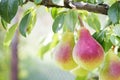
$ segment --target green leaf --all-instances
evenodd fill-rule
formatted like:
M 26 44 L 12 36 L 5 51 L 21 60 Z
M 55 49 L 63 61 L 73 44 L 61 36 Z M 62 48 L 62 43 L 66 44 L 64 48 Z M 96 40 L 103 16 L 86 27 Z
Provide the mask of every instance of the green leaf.
M 64 14 L 61 14 L 57 16 L 54 21 L 52 27 L 52 29 L 54 33 L 58 32 L 58 29 L 59 31 L 62 27 L 64 23 Z
M 19 5 L 22 6 L 24 2 L 22 1 L 24 0 L 17 0 L 19 1 Z
M 54 4 L 63 6 L 64 4 L 64 0 L 52 0 L 52 1 Z
M 95 4 L 96 2 L 96 0 L 86 0 L 86 2 Z
M 11 42 L 15 32 L 17 28 L 18 23 L 17 25 L 17 23 L 12 26 L 10 28 L 7 32 L 5 37 L 3 45 L 4 43 L 4 46 L 9 46 Z
M 105 40 L 102 44 L 102 46 L 105 52 L 107 52 L 112 46 L 112 44 L 110 40 Z
M 76 11 L 75 10 L 71 10 L 67 12 L 65 16 L 65 23 L 64 21 L 65 27 L 67 27 L 68 30 L 73 31 L 74 31 L 75 26 L 78 19 L 78 15 Z
M 52 36 L 52 41 L 51 41 L 46 44 L 43 43 L 47 42 L 45 40 L 40 43 L 40 48 L 38 53 L 41 59 L 43 59 L 44 55 L 49 51 L 55 47 L 59 41 L 58 37 L 59 35 L 57 33 Z
M 42 60 L 43 58 L 45 53 L 49 50 L 51 43 L 47 43 L 49 44 L 43 45 L 41 46 L 39 50 L 39 55 Z
M 35 11 L 32 11 L 31 14 L 30 21 L 29 19 L 29 24 L 27 29 L 27 33 L 30 34 L 36 22 L 36 15 Z
M 5 21 L 1 18 L 1 22 L 4 29 L 7 29 L 7 22 Z
M 101 32 L 95 32 L 93 35 L 93 36 L 101 45 L 104 41 L 105 36 L 106 37 L 105 31 L 103 30 L 99 31 Z
M 39 4 L 43 1 L 41 0 L 34 0 L 35 5 L 36 4 Z
M 59 41 L 59 37 L 58 39 L 59 35 L 57 34 L 58 33 L 54 34 L 52 38 L 52 42 L 50 46 L 50 50 L 51 49 L 56 46 Z
M 120 24 L 116 24 L 118 25 L 115 25 L 114 29 L 114 33 L 118 36 L 120 37 Z
M 116 36 L 112 35 L 111 35 L 110 39 L 113 45 L 117 46 L 120 45 L 119 42 L 120 44 L 120 42 Z
M 18 0 L 0 0 L 0 15 L 6 22 L 10 23 L 10 22 L 16 14 L 16 11 L 17 13 L 19 3 Z
M 56 8 L 52 8 L 51 13 L 53 19 L 55 19 L 58 13 L 58 9 Z
M 111 42 L 108 38 L 108 36 L 106 36 L 106 30 L 101 30 L 99 33 L 97 32 L 94 33 L 93 36 L 102 46 L 105 52 L 106 52 L 112 47 L 112 43 Z
M 104 1 L 105 0 L 97 0 L 97 4 L 102 4 Z
M 101 25 L 98 18 L 95 14 L 92 14 L 88 16 L 87 19 L 88 25 L 92 28 L 98 32 L 100 31 L 100 27 Z
M 29 23 L 30 17 L 30 13 L 29 13 L 25 15 L 22 19 L 19 26 L 19 30 L 21 34 L 25 37 L 26 37 L 26 31 Z
M 120 58 L 120 52 L 118 52 L 117 56 Z
M 107 27 L 111 25 L 112 25 L 112 21 L 109 19 L 108 18 L 106 25 L 105 23 L 105 27 Z
M 28 33 L 29 34 L 34 26 L 36 21 L 36 15 L 34 10 L 32 9 L 31 9 L 27 11 L 26 10 L 25 14 L 22 19 L 19 26 L 19 30 L 21 34 L 25 37 L 26 37 L 26 33 Z
M 115 23 L 119 23 L 120 19 L 120 1 L 118 1 L 113 4 L 112 5 L 109 9 L 108 11 L 108 15 L 110 19 L 112 22 L 112 23 L 117 24 Z

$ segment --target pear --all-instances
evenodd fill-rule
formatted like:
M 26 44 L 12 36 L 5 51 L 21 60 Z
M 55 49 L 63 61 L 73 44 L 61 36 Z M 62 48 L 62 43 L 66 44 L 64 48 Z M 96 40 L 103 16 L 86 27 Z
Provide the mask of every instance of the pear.
M 83 67 L 88 70 L 92 70 L 96 68 L 103 62 L 104 58 L 104 51 L 101 45 L 93 38 L 88 30 L 89 29 L 87 29 L 84 27 L 82 27 L 79 32 L 79 35 L 78 40 L 75 46 L 74 45 L 73 54 L 73 58 L 77 64 Z
M 60 68 L 64 70 L 70 70 L 76 67 L 77 65 L 74 61 L 72 55 L 73 48 L 75 43 L 74 40 L 74 36 L 72 32 L 65 32 L 62 37 L 62 39 L 58 44 L 54 50 L 53 54 L 55 61 Z
M 119 57 L 115 54 L 114 53 L 111 49 L 110 52 L 109 50 L 106 56 L 106 58 L 104 64 L 101 69 L 99 77 L 100 80 L 120 80 L 120 62 Z
M 76 76 L 83 77 L 87 75 L 88 75 L 89 71 L 80 66 L 77 66 L 77 67 L 71 70 L 71 73 Z

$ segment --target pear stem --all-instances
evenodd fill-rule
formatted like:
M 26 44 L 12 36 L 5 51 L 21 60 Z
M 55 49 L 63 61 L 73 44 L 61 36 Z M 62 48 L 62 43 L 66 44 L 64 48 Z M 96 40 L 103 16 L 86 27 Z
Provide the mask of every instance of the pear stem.
M 84 26 L 83 22 L 80 16 L 78 14 L 78 17 L 80 24 L 81 27 L 85 27 Z
M 113 45 L 112 48 L 113 52 L 115 49 L 115 45 Z

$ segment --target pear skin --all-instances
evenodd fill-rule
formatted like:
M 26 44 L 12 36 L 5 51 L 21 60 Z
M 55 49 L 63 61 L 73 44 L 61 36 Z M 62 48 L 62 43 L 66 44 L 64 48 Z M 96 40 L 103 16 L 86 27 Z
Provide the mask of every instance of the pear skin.
M 70 70 L 76 67 L 77 65 L 74 61 L 72 55 L 73 48 L 75 43 L 74 40 L 74 36 L 72 32 L 65 32 L 62 37 L 62 39 L 58 44 L 54 50 L 54 54 L 53 52 L 54 58 L 59 67 L 64 70 Z
M 77 42 L 75 46 L 74 45 L 73 54 L 73 58 L 77 64 L 83 67 L 88 70 L 92 70 L 96 68 L 103 62 L 104 58 L 104 51 L 101 45 L 93 38 L 88 30 L 89 29 L 87 29 L 84 27 L 83 27 L 80 29 L 78 41 Z
M 71 70 L 71 73 L 76 76 L 83 77 L 87 75 L 88 75 L 89 71 L 80 66 L 77 66 L 77 67 Z
M 101 69 L 99 77 L 100 80 L 120 80 L 120 62 L 119 57 L 115 54 L 114 53 L 111 49 L 107 54 L 106 57 L 103 67 Z

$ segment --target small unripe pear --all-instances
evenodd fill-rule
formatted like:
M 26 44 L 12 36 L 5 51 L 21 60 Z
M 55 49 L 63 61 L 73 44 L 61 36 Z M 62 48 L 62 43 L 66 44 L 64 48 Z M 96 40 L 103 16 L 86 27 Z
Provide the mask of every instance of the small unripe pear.
M 89 71 L 80 66 L 77 66 L 77 67 L 71 70 L 71 73 L 76 76 L 82 77 L 87 75 Z
M 80 29 L 79 36 L 78 40 L 73 50 L 73 58 L 78 65 L 82 66 L 86 69 L 88 70 L 92 70 L 96 68 L 103 62 L 104 58 L 104 51 L 100 44 L 91 36 L 89 30 L 84 27 L 83 27 Z
M 115 55 L 113 51 L 109 51 L 106 56 L 106 58 L 103 66 L 100 72 L 99 79 L 102 80 L 120 80 L 120 61 L 117 55 L 116 54 Z
M 56 62 L 60 67 L 61 69 L 66 70 L 70 70 L 76 67 L 77 65 L 74 61 L 72 55 L 73 48 L 75 43 L 74 40 L 74 36 L 72 32 L 65 32 L 62 37 L 62 39 L 58 44 L 54 50 L 54 51 L 53 55 Z

